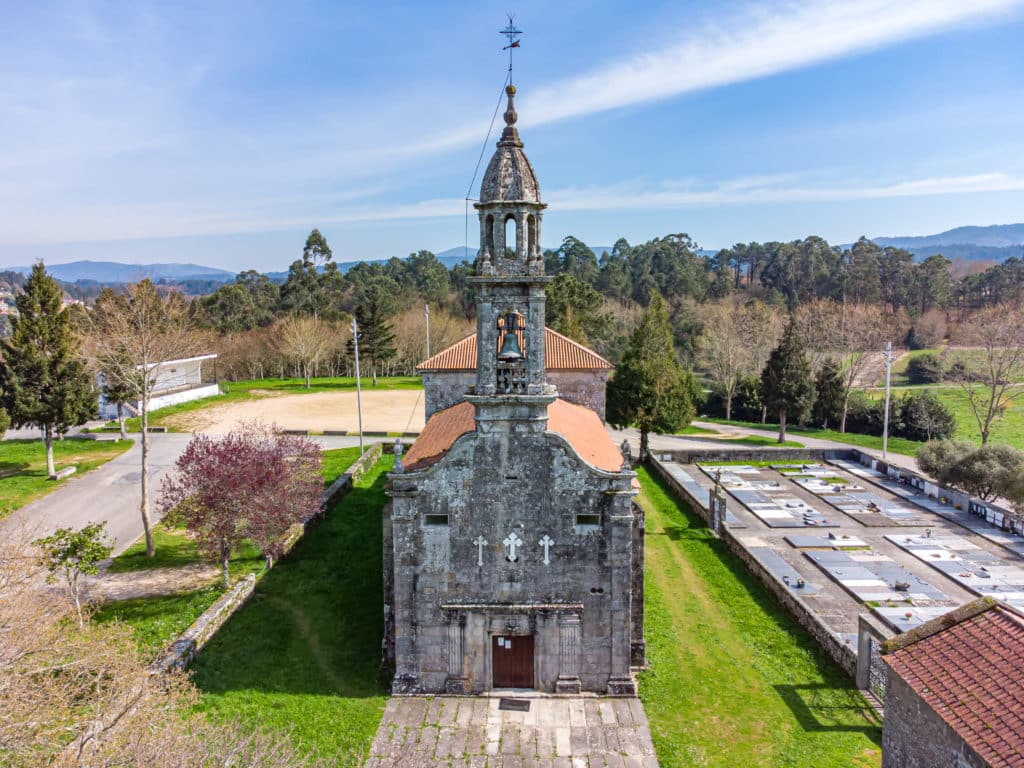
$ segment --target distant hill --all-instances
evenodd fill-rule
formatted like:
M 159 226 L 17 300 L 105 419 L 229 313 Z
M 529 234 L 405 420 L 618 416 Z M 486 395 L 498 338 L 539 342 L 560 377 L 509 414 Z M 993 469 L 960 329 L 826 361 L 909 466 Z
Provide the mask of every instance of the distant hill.
M 132 283 L 148 277 L 154 281 L 165 280 L 177 281 L 191 279 L 212 280 L 226 282 L 233 280 L 236 274 L 225 270 L 188 263 L 138 264 L 98 261 L 78 261 L 62 264 L 48 264 L 46 269 L 53 277 L 64 282 L 91 281 L 103 284 L 110 283 Z M 7 268 L 11 271 L 27 274 L 32 270 L 29 266 L 16 266 Z
M 878 245 L 910 249 L 938 246 L 968 244 L 998 248 L 1024 244 L 1024 223 L 1017 224 L 995 225 L 982 227 L 978 226 L 967 226 L 959 227 L 933 235 L 904 237 L 878 237 L 873 239 Z
M 940 253 L 950 258 L 973 261 L 978 260 L 1004 261 L 1011 256 L 1024 257 L 1024 223 L 1002 225 L 958 227 L 938 234 L 921 236 L 876 237 L 872 241 L 883 247 L 890 246 L 908 250 L 920 259 Z

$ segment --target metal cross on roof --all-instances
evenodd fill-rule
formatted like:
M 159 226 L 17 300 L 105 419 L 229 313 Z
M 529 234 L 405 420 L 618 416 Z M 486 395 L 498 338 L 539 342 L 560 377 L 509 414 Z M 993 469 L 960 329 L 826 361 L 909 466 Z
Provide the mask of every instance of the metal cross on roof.
M 520 44 L 519 36 L 522 34 L 522 30 L 518 29 L 514 23 L 514 16 L 508 15 L 508 26 L 499 32 L 499 33 L 507 37 L 508 44 L 502 48 L 509 51 L 509 70 L 511 73 L 512 67 L 512 49 L 519 48 Z

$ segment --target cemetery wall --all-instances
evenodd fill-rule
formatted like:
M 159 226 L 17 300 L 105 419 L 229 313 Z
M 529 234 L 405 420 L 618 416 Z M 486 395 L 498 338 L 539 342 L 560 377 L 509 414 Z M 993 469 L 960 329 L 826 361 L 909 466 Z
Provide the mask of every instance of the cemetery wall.
M 742 450 L 731 448 L 716 448 L 710 446 L 706 449 L 668 450 L 658 450 L 652 453 L 658 457 L 671 456 L 673 461 L 683 464 L 692 464 L 698 462 L 765 462 L 782 463 L 805 462 L 819 462 L 837 459 L 860 461 L 861 452 L 851 449 L 783 449 L 773 448 Z
M 855 679 L 857 668 L 857 659 L 855 651 L 835 637 L 813 609 L 765 567 L 737 536 L 724 524 L 717 535 L 726 546 L 768 590 L 786 610 L 844 670 Z M 671 477 L 656 456 L 652 456 L 650 464 L 655 471 L 691 509 L 708 524 L 710 519 L 706 503 L 695 498 Z M 772 456 L 779 461 L 789 461 L 794 459 L 780 457 L 778 452 L 773 452 Z M 702 453 L 699 458 L 705 461 L 712 461 Z M 753 460 L 746 458 L 737 460 Z

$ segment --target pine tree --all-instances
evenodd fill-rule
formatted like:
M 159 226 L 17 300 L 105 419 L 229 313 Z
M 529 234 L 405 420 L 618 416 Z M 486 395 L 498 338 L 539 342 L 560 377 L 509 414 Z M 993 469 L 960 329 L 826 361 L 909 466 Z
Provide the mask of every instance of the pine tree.
M 376 283 L 371 283 L 364 288 L 355 312 L 359 334 L 359 343 L 360 359 L 370 361 L 373 386 L 377 385 L 378 367 L 395 356 L 394 335 L 389 317 L 394 307 L 394 299 L 389 295 L 384 287 Z M 348 344 L 349 353 L 352 354 L 353 346 L 351 339 Z
M 779 420 L 779 443 L 784 443 L 787 416 L 791 415 L 797 418 L 805 414 L 813 402 L 815 389 L 810 366 L 794 322 L 791 319 L 778 346 L 773 350 L 761 376 L 760 389 L 761 398 L 769 413 L 777 413 Z
M 650 432 L 675 432 L 686 425 L 695 416 L 694 395 L 696 387 L 692 375 L 677 363 L 667 310 L 660 294 L 652 290 L 650 305 L 633 334 L 622 360 L 607 388 L 607 419 L 616 429 L 633 425 L 639 429 L 641 437 L 640 457 L 647 457 Z
M 4 405 L 16 427 L 34 425 L 42 429 L 46 452 L 48 476 L 56 475 L 53 454 L 53 438 L 96 416 L 98 405 L 95 392 L 79 352 L 79 346 L 72 330 L 68 311 L 62 308 L 62 292 L 56 281 L 46 273 L 43 263 L 39 262 L 34 266 L 21 294 L 15 299 L 20 316 L 12 319 L 12 337 L 3 341 L 3 360 L 0 364 L 0 384 L 2 388 Z
M 816 394 L 812 411 L 812 417 L 816 425 L 826 428 L 841 420 L 845 396 L 845 388 L 842 372 L 838 361 L 830 357 L 824 361 L 815 379 L 815 386 Z

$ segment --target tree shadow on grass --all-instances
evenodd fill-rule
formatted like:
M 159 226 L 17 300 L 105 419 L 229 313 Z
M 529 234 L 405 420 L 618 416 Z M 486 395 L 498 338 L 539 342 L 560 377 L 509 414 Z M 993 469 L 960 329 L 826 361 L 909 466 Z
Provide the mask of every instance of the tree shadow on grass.
M 311 694 L 350 697 L 372 697 L 387 693 L 380 669 L 383 611 L 381 510 L 386 500 L 384 490 L 385 476 L 381 470 L 371 485 L 357 486 L 284 558 L 259 581 L 251 601 L 238 611 L 199 655 L 193 666 L 195 683 L 206 693 L 252 690 L 267 693 Z
M 15 476 L 23 472 L 30 466 L 28 462 L 19 462 L 8 461 L 4 462 L 0 462 L 0 479 Z
M 860 732 L 877 743 L 881 744 L 881 720 L 877 713 L 856 690 L 839 690 L 826 684 L 806 684 L 802 685 L 773 685 L 776 691 L 789 708 L 802 728 L 808 732 Z

